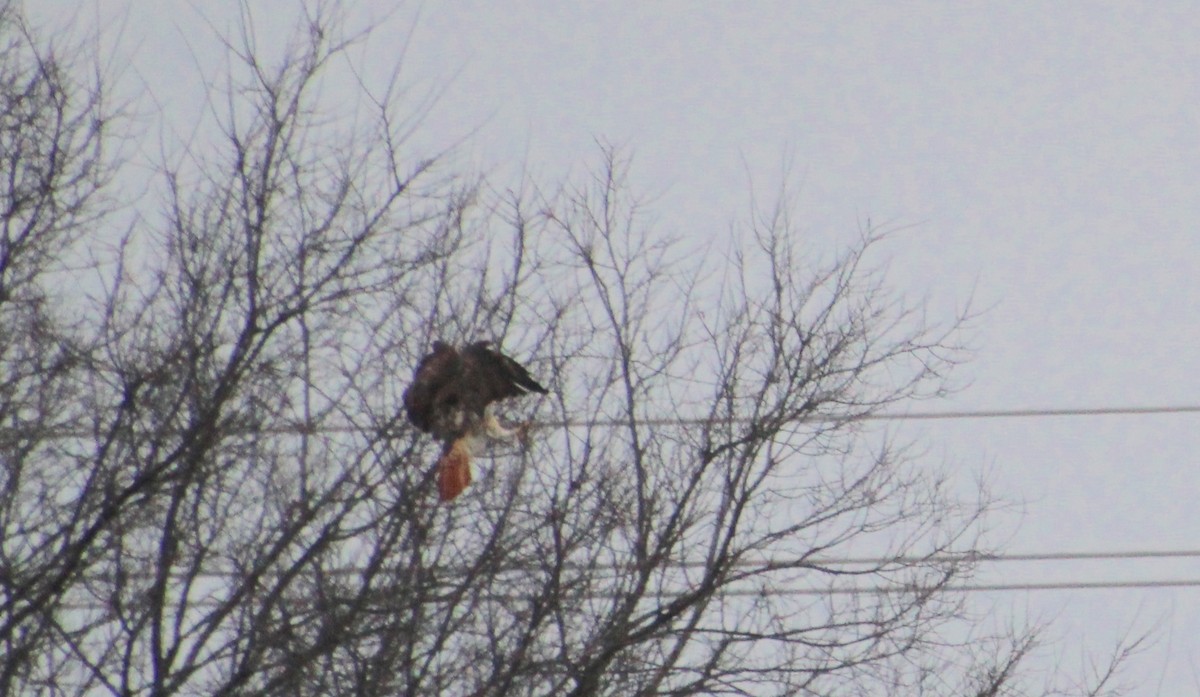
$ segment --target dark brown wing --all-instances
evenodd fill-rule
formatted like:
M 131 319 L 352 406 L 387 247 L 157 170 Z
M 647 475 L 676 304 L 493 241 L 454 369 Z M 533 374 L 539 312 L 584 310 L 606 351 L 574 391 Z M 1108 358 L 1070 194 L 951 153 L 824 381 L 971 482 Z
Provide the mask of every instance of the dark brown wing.
M 489 348 L 489 342 L 481 341 L 468 346 L 462 351 L 460 379 L 463 387 L 461 391 L 469 401 L 468 407 L 481 415 L 485 406 L 492 402 L 533 392 L 544 394 L 548 391 L 531 377 L 527 369 L 508 356 Z
M 457 383 L 461 373 L 460 356 L 452 346 L 440 341 L 434 341 L 432 352 L 421 359 L 415 370 L 413 381 L 403 394 L 403 402 L 408 419 L 419 429 L 424 432 L 433 432 L 437 419 L 436 410 L 443 399 L 439 399 L 439 394 L 444 395 L 446 391 Z

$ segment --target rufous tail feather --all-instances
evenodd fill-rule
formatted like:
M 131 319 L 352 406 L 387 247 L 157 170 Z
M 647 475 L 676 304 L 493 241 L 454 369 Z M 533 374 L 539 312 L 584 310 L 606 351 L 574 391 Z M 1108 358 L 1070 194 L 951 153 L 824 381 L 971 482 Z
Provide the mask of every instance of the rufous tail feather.
M 438 488 L 440 501 L 449 501 L 460 495 L 471 482 L 470 455 L 469 445 L 466 438 L 460 438 L 452 443 L 450 449 L 442 455 L 438 462 Z

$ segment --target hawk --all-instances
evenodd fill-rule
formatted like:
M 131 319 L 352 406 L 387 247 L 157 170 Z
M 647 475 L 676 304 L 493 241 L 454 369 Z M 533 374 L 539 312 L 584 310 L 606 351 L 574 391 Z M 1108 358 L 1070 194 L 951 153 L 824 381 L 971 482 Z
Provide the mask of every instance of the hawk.
M 505 429 L 493 413 L 492 406 L 496 401 L 533 392 L 546 394 L 547 390 L 532 378 L 526 368 L 511 358 L 491 348 L 489 341 L 477 341 L 459 351 L 443 341 L 434 341 L 431 353 L 422 358 L 415 370 L 412 384 L 403 393 L 403 401 L 408 420 L 420 430 L 443 441 L 443 450 L 437 464 L 438 495 L 443 502 L 459 496 L 471 481 L 470 459 L 487 438 L 511 438 L 520 432 L 521 428 Z

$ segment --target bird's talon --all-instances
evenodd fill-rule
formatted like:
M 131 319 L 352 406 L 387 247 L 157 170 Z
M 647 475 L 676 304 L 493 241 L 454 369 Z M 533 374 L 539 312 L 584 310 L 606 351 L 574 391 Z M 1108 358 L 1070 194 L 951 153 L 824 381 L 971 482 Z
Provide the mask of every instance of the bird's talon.
M 525 421 L 517 425 L 517 438 L 522 449 L 528 449 L 531 444 L 530 434 L 535 424 L 531 421 Z

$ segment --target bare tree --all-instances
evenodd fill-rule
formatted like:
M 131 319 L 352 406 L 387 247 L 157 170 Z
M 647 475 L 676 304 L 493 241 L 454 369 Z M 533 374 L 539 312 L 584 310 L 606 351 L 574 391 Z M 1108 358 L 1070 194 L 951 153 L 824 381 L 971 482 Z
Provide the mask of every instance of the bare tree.
M 729 251 L 693 262 L 695 247 L 649 228 L 624 178 L 628 160 L 609 147 L 591 179 L 548 195 L 531 189 L 503 194 L 445 173 L 439 161 L 410 158 L 398 79 L 380 94 L 363 87 L 361 112 L 334 115 L 317 98 L 324 81 L 357 75 L 347 50 L 356 40 L 329 5 L 311 7 L 278 61 L 259 54 L 248 31 L 225 44 L 234 66 L 211 95 L 219 139 L 197 142 L 161 167 L 165 206 L 133 200 L 141 222 L 122 236 L 103 214 L 114 161 L 105 157 L 111 122 L 100 81 L 78 82 L 6 4 L 0 14 L 0 157 L 5 162 L 0 297 L 0 694 L 152 694 L 405 695 L 1010 694 L 1036 636 L 1016 631 L 989 638 L 999 649 L 984 654 L 954 584 L 971 576 L 988 499 L 968 496 L 865 419 L 890 406 L 943 393 L 947 373 L 963 355 L 954 338 L 962 316 L 936 327 L 894 294 L 868 256 L 884 236 L 870 228 L 841 255 L 821 262 L 801 249 L 784 203 L 749 222 Z M 495 448 L 473 487 L 454 505 L 437 505 L 431 473 L 437 449 L 399 419 L 399 397 L 415 363 L 434 339 L 492 338 L 529 363 L 554 393 L 518 416 L 540 424 L 528 445 Z M 104 291 L 94 296 L 63 282 L 62 258 L 93 259 Z
M 14 685 L 53 679 L 63 667 L 48 661 L 37 667 L 48 648 L 59 642 L 53 615 L 62 606 L 66 589 L 79 580 L 79 568 L 60 556 L 69 547 L 84 547 L 72 536 L 74 492 L 91 474 L 68 464 L 75 447 L 60 440 L 61 435 L 81 427 L 87 408 L 80 382 L 86 379 L 89 350 L 85 332 L 61 306 L 65 295 L 58 287 L 69 275 L 63 252 L 88 237 L 105 212 L 101 194 L 110 173 L 102 150 L 107 132 L 100 85 L 76 82 L 75 67 L 38 46 L 12 2 L 0 4 L 0 245 L 0 465 L 0 655 L 0 692 L 12 694 Z

